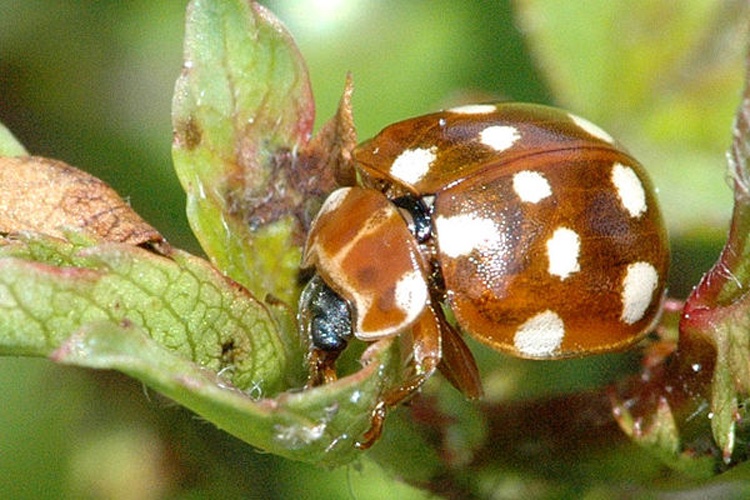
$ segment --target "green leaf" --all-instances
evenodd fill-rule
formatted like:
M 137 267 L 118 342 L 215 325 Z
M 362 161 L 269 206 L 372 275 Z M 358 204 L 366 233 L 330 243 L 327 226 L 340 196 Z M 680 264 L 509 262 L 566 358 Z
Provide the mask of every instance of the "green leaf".
M 297 278 L 304 233 L 296 210 L 303 205 L 304 199 L 295 182 L 304 182 L 305 173 L 295 171 L 295 152 L 309 140 L 314 116 L 314 108 L 306 69 L 294 42 L 281 24 L 269 11 L 255 3 L 242 0 L 223 1 L 195 0 L 188 6 L 183 71 L 176 85 L 173 107 L 174 142 L 173 153 L 176 171 L 187 193 L 189 222 L 204 249 L 218 268 L 260 297 L 268 293 L 289 304 L 295 303 L 298 292 Z
M 0 122 L 0 156 L 22 156 L 28 154 L 25 149 L 5 126 Z
M 697 456 L 690 450 L 683 450 L 676 419 L 666 398 L 660 398 L 656 404 L 656 409 L 647 424 L 631 414 L 626 404 L 617 404 L 614 409 L 618 422 L 625 433 L 638 444 L 657 456 L 667 465 L 693 478 L 708 478 L 713 476 L 715 472 L 715 459 L 710 456 Z
M 3 313 L 0 317 L 0 348 L 3 354 L 46 356 L 74 333 L 93 322 L 109 322 L 115 325 L 132 324 L 142 328 L 158 343 L 212 371 L 225 373 L 226 378 L 239 389 L 248 389 L 260 384 L 265 393 L 274 393 L 287 385 L 286 377 L 301 359 L 300 346 L 295 350 L 279 338 L 268 309 L 242 289 L 216 272 L 207 262 L 178 251 L 167 258 L 137 247 L 116 243 L 70 242 L 48 237 L 28 235 L 2 241 L 0 248 L 0 303 Z
M 52 356 L 56 361 L 95 368 L 117 369 L 139 379 L 214 423 L 224 430 L 260 448 L 288 458 L 329 466 L 339 465 L 355 458 L 356 451 L 352 441 L 367 429 L 369 422 L 358 417 L 367 411 L 367 395 L 378 391 L 383 363 L 392 355 L 385 349 L 390 342 L 379 344 L 372 363 L 356 375 L 327 386 L 303 392 L 281 394 L 274 399 L 259 398 L 259 389 L 251 387 L 246 391 L 241 391 L 229 385 L 216 373 L 188 360 L 154 341 L 136 326 L 102 322 L 89 324 L 67 340 Z
M 277 392 L 290 386 L 301 386 L 304 375 L 302 345 L 279 336 L 276 329 L 288 332 L 292 325 L 278 325 L 268 308 L 205 261 L 176 250 L 168 258 L 140 248 L 120 243 L 97 243 L 79 234 L 67 233 L 69 241 L 27 233 L 0 240 L 0 355 L 51 356 L 54 361 L 88 367 L 116 369 L 135 377 L 252 445 L 288 458 L 332 466 L 346 463 L 358 456 L 353 444 L 369 427 L 372 405 L 384 388 L 400 381 L 399 345 L 388 340 L 373 345 L 366 353 L 367 366 L 353 375 L 325 386 L 301 392 Z

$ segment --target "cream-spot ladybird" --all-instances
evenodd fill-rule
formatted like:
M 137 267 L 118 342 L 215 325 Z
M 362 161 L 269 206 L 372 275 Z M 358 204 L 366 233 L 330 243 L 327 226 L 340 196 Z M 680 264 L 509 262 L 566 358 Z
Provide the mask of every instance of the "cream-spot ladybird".
M 644 337 L 658 318 L 666 284 L 669 256 L 666 231 L 652 186 L 640 164 L 602 129 L 588 121 L 554 108 L 523 104 L 484 104 L 459 107 L 393 124 L 354 150 L 353 157 L 361 185 L 336 190 L 313 222 L 307 239 L 302 266 L 316 271 L 301 297 L 299 318 L 302 331 L 310 340 L 311 384 L 320 384 L 336 378 L 335 360 L 352 338 L 369 341 L 400 334 L 410 334 L 412 376 L 402 385 L 383 395 L 373 410 L 372 427 L 358 446 L 365 449 L 378 438 L 387 409 L 410 397 L 437 368 L 457 387 L 472 398 L 482 393 L 476 366 L 459 333 L 467 334 L 497 350 L 523 358 L 558 359 L 624 349 Z M 445 307 L 451 310 L 454 323 L 444 316 Z

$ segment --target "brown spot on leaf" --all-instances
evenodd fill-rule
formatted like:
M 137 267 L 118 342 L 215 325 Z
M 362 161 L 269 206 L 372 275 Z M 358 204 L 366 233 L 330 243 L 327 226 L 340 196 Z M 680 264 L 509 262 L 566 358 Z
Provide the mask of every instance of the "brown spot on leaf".
M 223 181 L 212 187 L 216 192 L 220 192 L 228 215 L 244 222 L 251 231 L 257 231 L 282 219 L 291 216 L 295 218 L 294 245 L 303 245 L 312 219 L 317 213 L 324 199 L 339 185 L 354 185 L 355 177 L 351 153 L 356 145 L 356 135 L 351 110 L 351 80 L 349 79 L 337 113 L 310 142 L 301 141 L 295 146 L 267 143 L 257 138 L 256 123 L 249 124 L 237 141 L 234 157 L 223 165 L 226 173 Z M 174 138 L 181 145 L 189 139 L 183 137 L 191 126 L 187 124 L 177 127 Z
M 194 149 L 200 145 L 202 138 L 202 130 L 200 126 L 191 114 L 185 121 L 177 124 L 174 132 L 176 141 L 184 148 L 189 151 Z
M 230 366 L 234 365 L 235 361 L 235 354 L 236 348 L 235 343 L 233 339 L 230 339 L 223 342 L 221 346 L 221 358 L 223 367 Z

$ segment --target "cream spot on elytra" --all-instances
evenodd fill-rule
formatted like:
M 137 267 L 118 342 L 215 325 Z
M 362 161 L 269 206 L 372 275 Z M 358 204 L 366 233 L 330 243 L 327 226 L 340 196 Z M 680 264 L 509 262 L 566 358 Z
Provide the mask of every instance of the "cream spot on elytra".
M 498 152 L 504 151 L 512 147 L 521 137 L 520 133 L 516 127 L 504 125 L 493 125 L 487 127 L 480 132 L 479 136 L 481 143 L 493 149 Z
M 351 191 L 351 188 L 339 188 L 330 194 L 326 199 L 323 205 L 319 211 L 318 218 L 323 214 L 333 212 L 339 208 Z
M 403 275 L 396 284 L 395 291 L 395 300 L 396 304 L 406 315 L 404 322 L 409 323 L 415 320 L 419 314 L 423 311 L 428 301 L 428 294 L 426 282 L 422 274 L 417 271 L 412 271 Z
M 513 189 L 521 201 L 531 203 L 537 203 L 552 194 L 551 187 L 548 181 L 541 173 L 532 171 L 520 171 L 513 175 Z
M 610 144 L 614 143 L 613 137 L 601 128 L 588 120 L 573 114 L 568 114 L 569 118 L 579 127 L 592 136 Z
M 472 105 L 467 105 L 451 108 L 446 111 L 459 114 L 487 114 L 495 112 L 498 108 L 492 104 L 474 104 Z
M 421 272 L 415 270 L 408 272 L 401 276 L 395 284 L 394 288 L 385 292 L 373 293 L 365 293 L 355 292 L 353 297 L 354 307 L 356 314 L 356 323 L 355 336 L 362 340 L 375 340 L 388 337 L 397 334 L 410 326 L 421 314 L 429 300 L 429 294 L 426 281 Z M 393 306 L 403 313 L 403 317 L 396 321 L 378 322 L 379 328 L 366 327 L 367 319 L 382 318 L 383 311 L 378 309 L 378 305 L 385 294 L 392 294 Z
M 580 251 L 580 239 L 578 235 L 575 231 L 564 227 L 559 227 L 555 231 L 546 244 L 549 265 L 548 272 L 564 280 L 574 273 L 580 271 L 579 257 Z
M 479 217 L 473 214 L 459 214 L 450 217 L 438 216 L 435 222 L 436 231 L 439 236 L 439 249 L 442 254 L 452 258 L 464 256 L 470 256 L 474 250 L 481 252 L 504 247 L 504 235 L 499 231 L 496 223 L 491 219 Z
M 654 293 L 659 282 L 659 278 L 657 270 L 650 263 L 644 262 L 637 262 L 629 265 L 622 283 L 622 289 L 621 298 L 623 307 L 621 316 L 621 320 L 627 324 L 633 324 L 642 319 L 646 311 L 654 299 Z
M 428 173 L 431 166 L 437 156 L 437 148 L 433 146 L 430 148 L 417 148 L 404 150 L 394 161 L 390 168 L 390 174 L 395 178 L 403 181 L 408 184 L 414 184 L 418 182 Z
M 612 182 L 616 189 L 617 194 L 623 206 L 632 217 L 639 217 L 647 211 L 646 194 L 643 185 L 633 169 L 618 163 L 614 163 L 612 171 Z
M 562 343 L 565 333 L 565 327 L 563 322 L 559 315 L 550 310 L 546 310 L 530 318 L 519 327 L 514 337 L 514 345 L 521 355 L 533 358 L 545 358 L 553 356 Z

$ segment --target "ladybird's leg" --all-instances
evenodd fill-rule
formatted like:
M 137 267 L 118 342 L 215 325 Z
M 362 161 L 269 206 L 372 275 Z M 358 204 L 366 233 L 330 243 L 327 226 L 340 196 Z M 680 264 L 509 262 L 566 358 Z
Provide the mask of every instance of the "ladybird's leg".
M 310 351 L 308 356 L 309 376 L 305 387 L 309 389 L 313 387 L 334 382 L 337 380 L 337 373 L 335 367 L 335 363 L 341 351 L 331 352 L 313 348 Z
M 409 365 L 413 367 L 414 373 L 401 385 L 384 393 L 379 400 L 372 412 L 370 429 L 364 433 L 361 440 L 355 443 L 355 447 L 362 450 L 367 449 L 373 445 L 381 435 L 386 415 L 388 409 L 402 403 L 413 395 L 435 371 L 441 359 L 441 343 L 440 326 L 435 312 L 431 306 L 426 308 L 424 312 L 416 324 L 412 327 Z M 405 339 L 410 335 L 405 332 L 400 338 Z
M 476 399 L 483 396 L 483 390 L 476 362 L 472 353 L 456 329 L 448 323 L 443 314 L 438 315 L 441 332 L 442 357 L 438 368 L 445 378 L 457 389 L 469 399 Z

